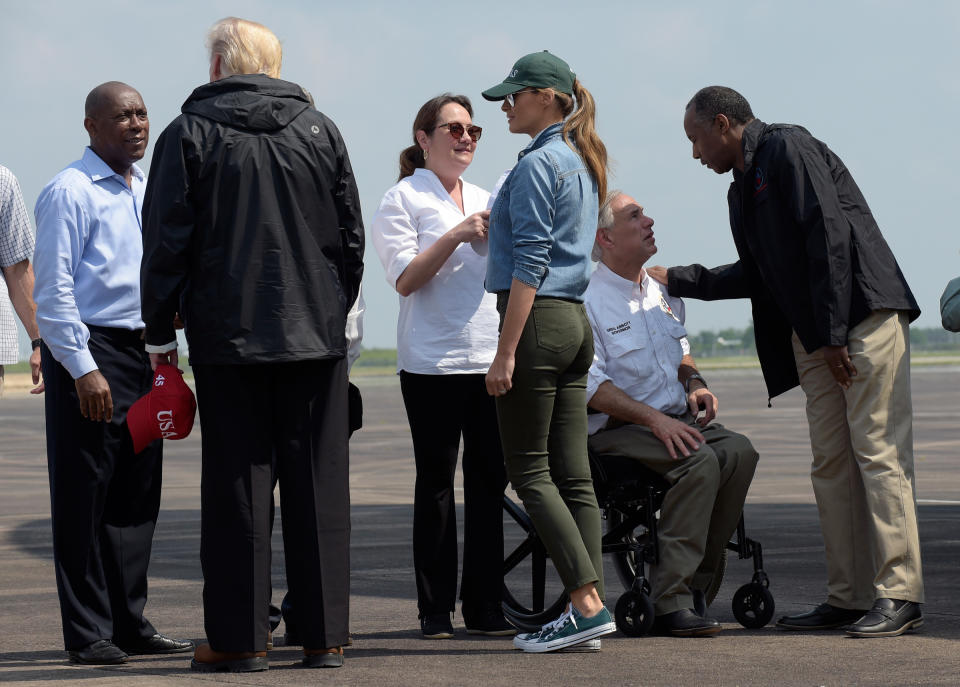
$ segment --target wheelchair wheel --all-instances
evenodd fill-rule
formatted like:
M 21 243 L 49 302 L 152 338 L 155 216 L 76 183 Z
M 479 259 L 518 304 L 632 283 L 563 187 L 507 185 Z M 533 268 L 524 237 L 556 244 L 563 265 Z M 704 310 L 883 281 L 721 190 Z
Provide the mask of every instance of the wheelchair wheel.
M 626 589 L 631 589 L 640 567 L 639 552 L 613 553 L 615 569 L 621 582 Z M 727 563 L 727 551 L 724 550 L 713 576 L 704 592 L 707 605 L 711 605 L 715 599 L 721 587 L 725 574 Z M 643 526 L 637 528 L 629 535 L 624 537 L 624 543 L 636 543 L 642 546 L 648 543 L 650 532 Z M 627 518 L 623 513 L 615 509 L 610 509 L 607 520 L 607 532 L 619 526 Z
M 521 631 L 528 632 L 538 631 L 543 625 L 558 618 L 564 610 L 568 601 L 563 586 L 529 517 L 522 508 L 505 495 L 503 505 L 505 515 L 504 524 L 504 545 L 506 553 L 503 570 L 502 609 L 506 619 Z
M 740 587 L 735 594 L 732 603 L 734 615 L 739 623 L 747 628 L 756 629 L 764 627 L 773 617 L 775 610 L 775 603 L 772 595 L 767 587 L 759 583 L 751 582 Z
M 629 590 L 619 597 L 615 607 L 615 621 L 618 629 L 627 636 L 636 637 L 648 634 L 653 627 L 655 616 L 653 603 L 647 594 Z

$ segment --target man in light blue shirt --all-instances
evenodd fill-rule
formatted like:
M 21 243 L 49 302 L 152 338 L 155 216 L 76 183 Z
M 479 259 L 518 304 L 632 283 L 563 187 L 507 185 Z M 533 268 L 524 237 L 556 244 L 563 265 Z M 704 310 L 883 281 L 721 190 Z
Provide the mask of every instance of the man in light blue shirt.
M 142 616 L 147 594 L 147 568 L 160 501 L 161 444 L 158 440 L 136 456 L 125 421 L 128 407 L 151 389 L 152 372 L 144 346 L 140 309 L 141 215 L 146 175 L 133 163 L 144 156 L 150 128 L 141 95 L 127 84 L 109 82 L 95 88 L 87 97 L 84 124 L 91 140 L 82 157 L 62 171 L 42 190 L 35 209 L 37 225 L 34 296 L 41 339 L 41 364 L 46 385 L 45 408 L 55 568 L 65 642 L 71 661 L 92 664 L 125 663 L 128 654 L 172 653 L 192 650 L 192 644 L 164 637 Z

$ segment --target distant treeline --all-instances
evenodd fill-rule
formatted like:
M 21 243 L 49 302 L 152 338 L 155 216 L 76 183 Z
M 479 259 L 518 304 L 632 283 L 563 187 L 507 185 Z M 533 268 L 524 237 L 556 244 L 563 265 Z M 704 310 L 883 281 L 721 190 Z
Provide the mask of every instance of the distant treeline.
M 365 349 L 362 349 L 359 357 L 355 363 L 355 366 L 362 367 L 371 367 L 396 366 L 397 358 L 397 353 L 395 349 L 377 348 Z
M 720 356 L 757 355 L 757 347 L 753 337 L 753 324 L 743 329 L 728 328 L 717 331 L 704 331 L 689 335 L 691 352 L 695 358 L 708 358 Z M 937 327 L 910 327 L 910 348 L 916 351 L 960 351 L 960 335 Z
M 717 331 L 704 331 L 688 336 L 694 357 L 714 357 L 721 356 L 756 355 L 753 324 L 743 329 L 729 328 Z M 960 333 L 953 333 L 940 328 L 931 328 L 911 327 L 910 331 L 912 351 L 942 351 L 947 352 L 960 351 Z
M 698 358 L 729 356 L 756 356 L 753 326 L 751 325 L 743 329 L 728 328 L 717 331 L 703 331 L 688 336 L 691 346 L 693 357 Z M 947 352 L 960 351 L 960 333 L 952 333 L 939 328 L 929 328 L 911 327 L 911 349 L 917 351 L 942 351 Z M 355 365 L 362 367 L 396 366 L 396 350 L 383 348 L 363 349 Z

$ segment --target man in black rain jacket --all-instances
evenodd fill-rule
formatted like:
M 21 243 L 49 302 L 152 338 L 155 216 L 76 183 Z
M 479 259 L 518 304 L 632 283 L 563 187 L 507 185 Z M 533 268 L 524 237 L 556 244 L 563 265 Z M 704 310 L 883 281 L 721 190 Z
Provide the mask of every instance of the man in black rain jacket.
M 755 119 L 745 98 L 732 89 L 714 86 L 700 90 L 687 106 L 683 125 L 693 147 L 693 157 L 719 174 L 734 171 L 728 199 L 732 231 L 739 261 L 709 270 L 700 265 L 648 270 L 668 285 L 670 295 L 706 299 L 751 298 L 757 348 L 770 397 L 800 385 L 806 394 L 813 460 L 811 475 L 824 537 L 828 574 L 827 601 L 809 612 L 782 618 L 777 625 L 788 630 L 817 630 L 845 627 L 852 636 L 895 636 L 922 624 L 923 589 L 913 478 L 912 419 L 909 372 L 909 323 L 919 315 L 919 308 L 857 185 L 839 157 L 800 126 L 764 123 Z
M 196 89 L 157 142 L 144 207 L 143 310 L 148 348 L 154 361 L 176 361 L 175 315 L 183 319 L 196 383 L 202 428 L 201 543 L 206 634 L 210 644 L 198 646 L 192 667 L 197 670 L 265 670 L 270 594 L 270 539 L 273 475 L 279 480 L 289 593 L 297 598 L 297 622 L 309 666 L 340 665 L 347 634 L 349 595 L 349 524 L 346 317 L 361 284 L 364 237 L 357 190 L 345 146 L 335 124 L 312 107 L 308 94 L 298 85 L 279 80 L 280 44 L 271 32 L 260 24 L 232 18 L 217 23 L 210 32 L 211 82 Z

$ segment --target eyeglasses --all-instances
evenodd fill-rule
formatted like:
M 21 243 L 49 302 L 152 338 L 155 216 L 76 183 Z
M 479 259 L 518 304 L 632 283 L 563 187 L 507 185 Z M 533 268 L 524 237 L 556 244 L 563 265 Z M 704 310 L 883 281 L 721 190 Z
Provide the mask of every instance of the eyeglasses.
M 507 102 L 508 106 L 512 109 L 515 105 L 516 100 L 516 96 L 517 96 L 523 93 L 535 93 L 540 89 L 532 88 L 527 88 L 505 96 L 504 100 Z
M 460 123 L 453 122 L 438 125 L 438 128 L 445 127 L 454 139 L 459 141 L 462 137 L 465 131 L 469 136 L 473 142 L 477 142 L 481 137 L 482 131 L 482 127 L 474 125 L 466 127 Z

